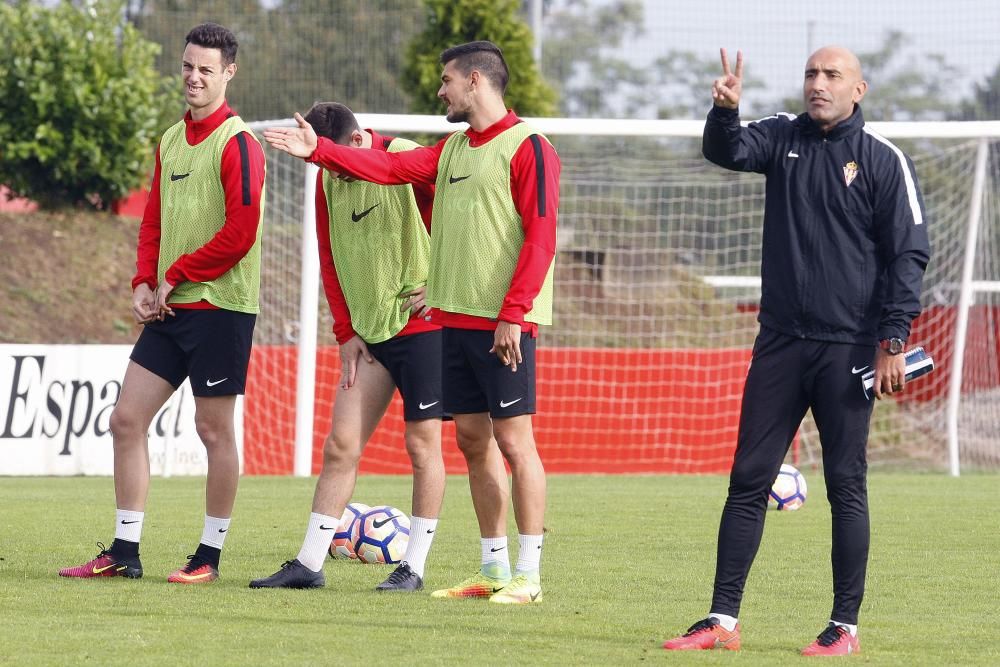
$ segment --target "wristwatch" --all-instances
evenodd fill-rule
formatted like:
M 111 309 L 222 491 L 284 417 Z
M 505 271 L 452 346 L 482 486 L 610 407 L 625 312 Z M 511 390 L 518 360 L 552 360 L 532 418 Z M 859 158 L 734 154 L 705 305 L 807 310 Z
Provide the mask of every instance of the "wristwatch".
M 904 351 L 905 343 L 903 339 L 897 337 L 893 337 L 888 339 L 884 339 L 880 341 L 879 345 L 881 349 L 886 351 L 890 355 L 898 355 Z

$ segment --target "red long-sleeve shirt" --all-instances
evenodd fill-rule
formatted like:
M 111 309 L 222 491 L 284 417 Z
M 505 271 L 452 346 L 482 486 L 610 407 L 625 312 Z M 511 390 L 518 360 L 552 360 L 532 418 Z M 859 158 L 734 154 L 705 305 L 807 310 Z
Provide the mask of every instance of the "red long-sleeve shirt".
M 194 252 L 180 256 L 166 271 L 165 280 L 175 286 L 184 281 L 203 282 L 216 279 L 228 271 L 246 255 L 256 241 L 265 171 L 264 151 L 257 141 L 247 140 L 247 156 L 241 156 L 239 144 L 235 135 L 225 146 L 221 160 L 221 179 L 225 197 L 225 223 L 211 240 Z M 153 178 L 138 236 L 136 273 L 132 281 L 133 289 L 143 282 L 156 290 L 160 242 L 160 188 L 161 166 L 158 146 Z M 193 121 L 189 110 L 184 117 L 186 139 L 189 145 L 196 145 L 205 139 L 227 119 L 234 114 L 225 101 L 220 108 L 205 119 Z M 180 308 L 216 308 L 205 300 L 195 303 L 170 305 Z
M 538 326 L 523 320 L 541 288 L 555 254 L 556 230 L 561 163 L 555 150 L 548 142 L 540 141 L 542 170 L 540 175 L 532 142 L 526 138 L 511 160 L 511 195 L 515 208 L 521 217 L 525 237 L 511 282 L 497 319 L 521 325 L 522 329 L 536 336 Z M 376 183 L 391 185 L 410 183 L 432 184 L 436 182 L 439 161 L 446 139 L 433 146 L 395 153 L 359 149 L 339 145 L 320 137 L 317 148 L 308 160 L 323 167 Z M 435 321 L 445 326 L 457 328 L 494 330 L 498 324 L 493 319 L 437 310 Z M 481 146 L 522 120 L 509 110 L 506 116 L 480 133 L 471 128 L 465 130 L 472 147 Z
M 323 174 L 321 170 L 317 177 L 315 202 L 316 212 L 316 228 L 322 281 L 329 306 L 334 319 L 333 330 L 338 342 L 342 345 L 356 335 L 353 329 L 351 315 L 337 274 L 332 251 L 329 223 L 329 209 L 323 185 Z M 415 201 L 425 226 L 429 233 L 434 192 L 434 187 L 425 183 L 412 184 Z M 439 329 L 439 326 L 420 317 L 412 316 L 402 330 L 397 333 L 396 337 Z M 392 138 L 383 136 L 373 130 L 369 129 L 372 139 L 371 150 L 386 152 Z

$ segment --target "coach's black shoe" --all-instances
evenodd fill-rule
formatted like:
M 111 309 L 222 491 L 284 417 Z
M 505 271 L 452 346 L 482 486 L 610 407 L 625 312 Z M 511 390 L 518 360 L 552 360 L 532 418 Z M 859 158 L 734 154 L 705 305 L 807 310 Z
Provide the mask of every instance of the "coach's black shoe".
M 404 591 L 409 592 L 423 590 L 423 584 L 422 578 L 412 570 L 407 562 L 403 561 L 399 565 L 389 576 L 385 581 L 376 587 L 375 591 Z
M 314 572 L 306 567 L 296 559 L 282 563 L 280 570 L 269 577 L 252 580 L 249 584 L 249 588 L 285 588 L 302 589 L 319 588 L 325 586 L 325 578 L 322 571 Z

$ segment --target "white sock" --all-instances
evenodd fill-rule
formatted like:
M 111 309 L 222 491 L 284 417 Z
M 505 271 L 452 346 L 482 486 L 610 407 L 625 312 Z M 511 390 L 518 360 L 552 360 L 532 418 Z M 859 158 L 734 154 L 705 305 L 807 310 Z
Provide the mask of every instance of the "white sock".
M 414 516 L 410 520 L 410 533 L 406 551 L 403 559 L 407 562 L 411 570 L 421 577 L 424 577 L 425 564 L 434 536 L 439 519 L 425 518 Z
M 849 631 L 852 636 L 857 636 L 858 626 L 855 624 L 850 624 L 837 621 L 831 619 L 829 622 L 835 625 L 844 627 Z
M 341 519 L 313 512 L 310 515 L 304 540 L 297 558 L 303 565 L 314 572 L 321 571 L 334 535 Z
M 715 618 L 724 629 L 730 632 L 734 631 L 739 620 L 735 617 L 714 612 L 710 612 L 709 618 Z
M 125 540 L 131 542 L 139 543 L 141 535 L 144 517 L 144 512 L 116 509 L 115 534 L 115 539 Z
M 231 522 L 231 518 L 221 518 L 205 515 L 205 521 L 202 536 L 200 542 L 205 545 L 222 550 L 223 546 Z
M 481 561 L 482 565 L 488 565 L 492 563 L 496 563 L 506 567 L 509 572 L 510 566 L 509 552 L 507 548 L 508 544 L 508 537 L 506 535 L 498 537 L 481 538 Z
M 529 572 L 538 571 L 540 567 L 540 560 L 542 547 L 543 535 L 529 535 L 519 534 L 519 551 L 516 569 L 517 572 Z

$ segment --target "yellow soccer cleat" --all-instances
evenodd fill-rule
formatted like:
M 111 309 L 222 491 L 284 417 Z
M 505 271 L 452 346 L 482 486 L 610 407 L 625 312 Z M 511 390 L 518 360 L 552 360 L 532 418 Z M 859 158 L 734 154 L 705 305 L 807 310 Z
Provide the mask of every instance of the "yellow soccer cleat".
M 450 588 L 433 591 L 431 595 L 436 598 L 488 598 L 504 589 L 511 581 L 509 570 L 502 567 L 491 566 L 484 566 L 479 572 Z
M 528 604 L 542 602 L 543 598 L 538 571 L 529 573 L 517 573 L 506 587 L 490 597 L 490 602 L 502 604 Z

